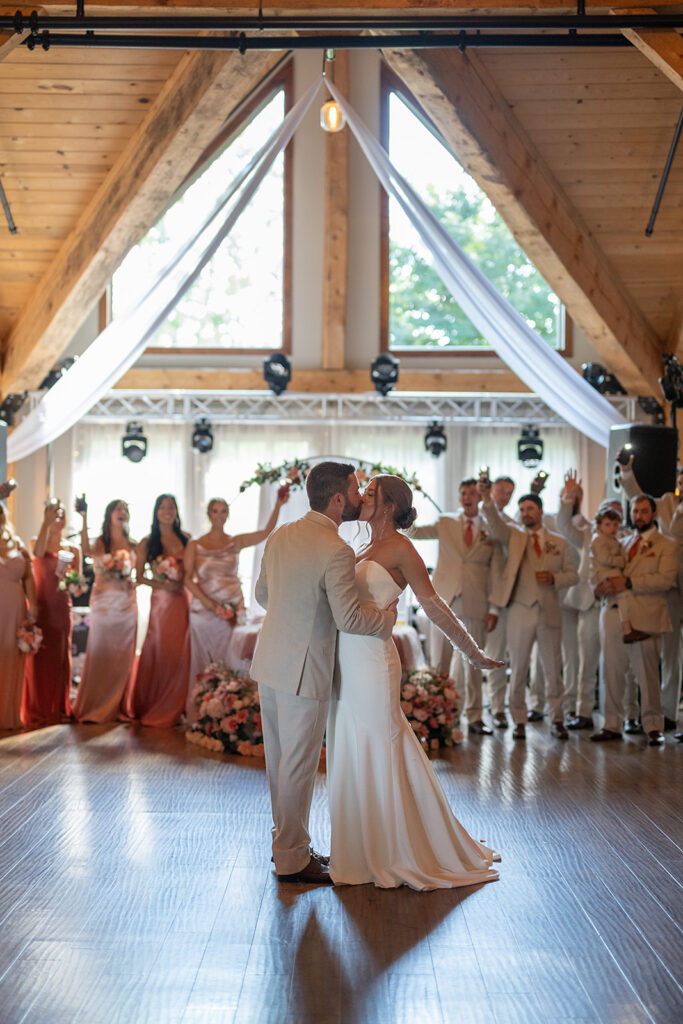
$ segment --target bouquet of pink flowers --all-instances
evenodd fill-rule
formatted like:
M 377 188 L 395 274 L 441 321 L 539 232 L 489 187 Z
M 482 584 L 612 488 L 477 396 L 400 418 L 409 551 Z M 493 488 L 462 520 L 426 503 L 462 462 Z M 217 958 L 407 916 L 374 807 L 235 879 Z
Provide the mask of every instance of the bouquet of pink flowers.
M 240 602 L 223 602 L 217 616 L 223 619 L 232 626 L 244 625 L 246 621 L 246 610 L 244 605 Z
M 103 564 L 106 575 L 113 579 L 126 580 L 130 578 L 132 570 L 132 560 L 130 552 L 124 548 L 110 553 L 106 553 L 103 558 Z
M 197 721 L 194 727 L 185 734 L 187 739 L 208 749 L 256 757 L 264 757 L 263 739 L 259 698 L 256 684 L 245 674 L 227 668 L 224 664 L 214 662 L 197 675 L 192 694 L 197 711 Z
M 401 689 L 401 707 L 411 726 L 420 740 L 432 749 L 436 749 L 440 746 L 452 746 L 462 741 L 463 735 L 458 727 L 460 710 L 459 703 L 460 699 L 455 689 L 454 680 L 446 674 L 438 672 L 430 667 L 423 669 L 411 670 L 404 673 Z
M 180 578 L 180 568 L 177 559 L 172 556 L 159 555 L 152 564 L 153 575 L 159 580 L 163 582 L 177 582 Z
M 62 578 L 58 583 L 58 589 L 63 592 L 67 592 L 73 597 L 79 597 L 84 593 L 87 588 L 87 584 L 85 579 L 77 570 L 67 570 Z
M 19 651 L 23 653 L 35 653 L 40 649 L 43 639 L 42 631 L 37 625 L 26 620 L 22 624 L 16 631 L 16 638 Z

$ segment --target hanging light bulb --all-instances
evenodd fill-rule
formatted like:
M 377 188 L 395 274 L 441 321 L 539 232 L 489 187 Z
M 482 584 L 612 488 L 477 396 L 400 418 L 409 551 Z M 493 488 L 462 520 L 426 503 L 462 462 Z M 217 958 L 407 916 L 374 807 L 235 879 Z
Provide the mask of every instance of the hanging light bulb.
M 321 107 L 320 114 L 320 125 L 323 130 L 330 133 L 336 133 L 341 131 L 345 125 L 345 119 L 342 111 L 339 105 L 334 99 L 330 99 Z M 324 51 L 323 60 L 323 77 L 326 77 L 326 61 L 331 65 L 331 80 L 334 81 L 334 69 L 335 51 L 331 47 Z
M 334 133 L 340 132 L 345 127 L 345 119 L 342 111 L 337 102 L 331 99 L 322 106 L 320 112 L 320 124 L 322 129 L 327 132 Z

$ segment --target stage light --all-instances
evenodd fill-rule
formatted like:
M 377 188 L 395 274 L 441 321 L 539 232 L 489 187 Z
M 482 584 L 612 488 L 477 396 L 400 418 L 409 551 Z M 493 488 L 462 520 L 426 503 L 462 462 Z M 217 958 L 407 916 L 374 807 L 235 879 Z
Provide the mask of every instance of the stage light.
M 384 397 L 392 391 L 398 381 L 399 375 L 399 359 L 388 353 L 382 353 L 373 360 L 370 370 L 371 379 L 376 391 Z
M 424 441 L 425 449 L 434 457 L 439 457 L 446 451 L 447 445 L 447 440 L 445 434 L 444 426 L 435 421 L 426 430 Z
M 675 409 L 683 406 L 683 367 L 678 361 L 675 355 L 668 353 L 662 356 L 664 367 L 663 375 L 659 381 L 662 392 L 665 399 Z
M 50 370 L 41 383 L 38 390 L 50 390 L 75 362 L 77 357 L 66 357 L 58 363 Z
M 291 378 L 291 363 L 284 354 L 278 353 L 274 353 L 264 360 L 263 369 L 264 378 L 271 391 L 277 396 L 281 395 L 286 390 Z
M 0 420 L 4 421 L 8 426 L 13 426 L 15 421 L 15 416 L 21 407 L 27 396 L 27 391 L 20 393 L 8 393 L 0 405 Z
M 532 426 L 529 426 L 522 429 L 521 436 L 517 443 L 517 452 L 519 461 L 526 467 L 531 468 L 535 467 L 542 461 L 544 446 L 543 442 L 540 438 L 540 434 L 538 429 Z
M 202 418 L 195 423 L 192 438 L 192 448 L 203 454 L 210 452 L 213 448 L 214 440 L 212 431 L 209 423 L 206 418 Z
M 134 463 L 138 463 L 143 460 L 147 453 L 148 442 L 146 437 L 143 433 L 141 423 L 131 422 L 126 425 L 126 431 L 121 442 L 121 447 L 122 455 L 130 461 Z
M 593 363 L 584 363 L 582 366 L 582 376 L 587 382 L 601 394 L 620 394 L 627 395 L 626 391 L 616 377 L 605 369 L 601 364 Z

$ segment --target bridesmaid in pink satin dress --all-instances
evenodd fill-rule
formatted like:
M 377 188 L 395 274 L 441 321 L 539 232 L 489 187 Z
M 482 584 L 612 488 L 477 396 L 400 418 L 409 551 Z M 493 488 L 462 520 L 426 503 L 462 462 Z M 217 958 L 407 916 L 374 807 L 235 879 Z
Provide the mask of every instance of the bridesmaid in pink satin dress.
M 73 557 L 67 569 L 80 571 L 80 552 L 75 546 L 62 544 L 62 536 L 66 521 L 64 508 L 58 500 L 51 500 L 46 507 L 43 521 L 33 550 L 33 568 L 37 597 L 37 623 L 43 634 L 43 644 L 33 657 L 33 666 L 26 674 L 22 699 L 21 716 L 25 728 L 36 728 L 59 723 L 63 715 L 70 714 L 72 616 L 71 599 L 68 591 L 59 590 L 60 579 L 67 567 L 58 558 L 60 551 L 66 551 Z
M 148 629 L 140 657 L 136 676 L 127 696 L 125 708 L 128 716 L 144 725 L 170 728 L 178 723 L 186 704 L 189 682 L 190 660 L 190 644 L 188 614 L 189 596 L 183 584 L 184 572 L 183 568 L 184 554 L 189 536 L 182 531 L 176 501 L 173 495 L 163 494 L 156 499 L 150 535 L 139 543 L 137 553 L 137 583 L 151 586 L 153 591 Z M 147 564 L 153 573 L 150 579 L 144 575 Z
M 9 523 L 4 506 L 0 503 L 0 730 L 19 729 L 22 723 L 20 713 L 24 676 L 27 665 L 27 655 L 18 650 L 16 637 L 16 631 L 25 620 L 34 621 L 36 613 L 36 595 L 30 555 Z
M 191 659 L 190 682 L 186 712 L 188 721 L 194 721 L 196 710 L 191 696 L 195 678 L 213 661 L 223 662 L 228 668 L 243 669 L 245 664 L 231 653 L 232 630 L 236 623 L 232 606 L 244 609 L 244 598 L 238 574 L 239 553 L 243 549 L 260 543 L 268 537 L 275 527 L 281 506 L 289 499 L 289 489 L 283 486 L 278 493 L 276 504 L 264 528 L 250 533 L 231 536 L 225 533 L 225 525 L 229 515 L 229 506 L 223 498 L 210 499 L 206 512 L 212 527 L 208 533 L 188 543 L 185 553 L 185 585 L 192 595 L 190 610 Z
M 129 511 L 126 502 L 118 499 L 111 501 L 106 507 L 101 533 L 92 547 L 88 538 L 87 519 L 87 505 L 84 498 L 77 501 L 76 510 L 83 516 L 82 543 L 84 553 L 93 556 L 95 582 L 90 599 L 90 623 L 83 671 L 72 708 L 73 718 L 78 722 L 110 723 L 119 717 L 122 701 L 130 685 L 135 664 L 137 625 L 137 604 L 132 574 L 135 562 L 135 543 L 128 535 Z

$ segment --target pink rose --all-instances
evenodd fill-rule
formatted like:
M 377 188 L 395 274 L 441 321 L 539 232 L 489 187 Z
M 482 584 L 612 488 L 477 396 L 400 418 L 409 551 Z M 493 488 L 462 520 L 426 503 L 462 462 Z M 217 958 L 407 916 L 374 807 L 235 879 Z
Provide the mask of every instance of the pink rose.
M 415 718 L 420 722 L 425 722 L 429 716 L 428 712 L 422 709 L 414 709 L 413 713 Z
M 405 683 L 402 689 L 402 695 L 405 699 L 410 700 L 416 695 L 417 690 L 415 686 L 410 683 Z
M 408 716 L 412 713 L 413 707 L 412 703 L 405 701 L 401 701 L 401 708 L 404 714 Z

